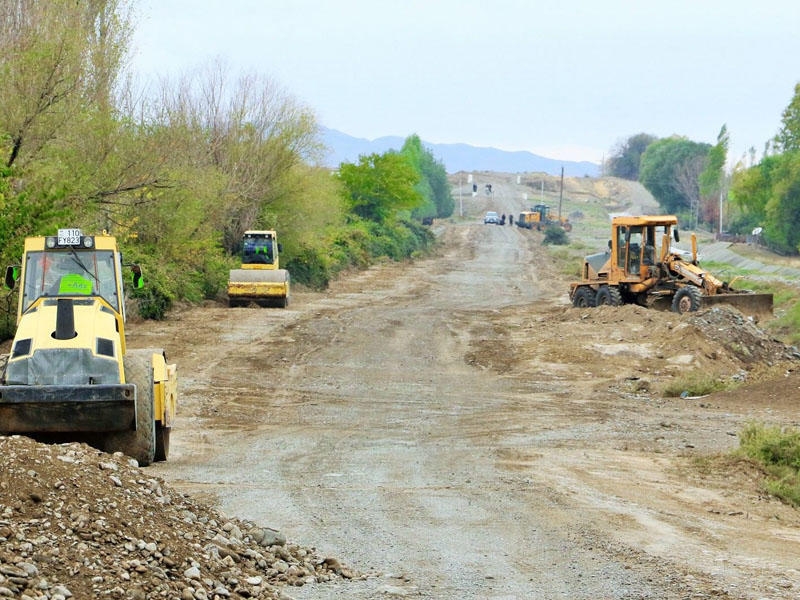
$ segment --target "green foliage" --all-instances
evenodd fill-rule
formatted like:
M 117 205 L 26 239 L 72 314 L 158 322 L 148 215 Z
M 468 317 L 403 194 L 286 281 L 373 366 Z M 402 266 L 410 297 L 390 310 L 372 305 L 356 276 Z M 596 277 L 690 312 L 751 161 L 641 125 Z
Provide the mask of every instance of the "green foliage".
M 421 178 L 419 173 L 404 155 L 394 152 L 360 157 L 358 164 L 344 163 L 340 165 L 339 177 L 344 189 L 344 197 L 351 212 L 360 218 L 380 223 L 397 218 L 398 213 L 402 211 L 411 211 L 422 204 L 424 199 L 415 188 Z
M 757 165 L 749 169 L 734 173 L 731 190 L 731 200 L 740 211 L 741 215 L 735 224 L 739 230 L 748 233 L 755 226 L 763 226 L 763 237 L 770 248 L 784 254 L 797 254 L 800 249 L 800 152 L 793 152 L 766 157 Z
M 771 193 L 765 207 L 766 223 L 764 238 L 771 247 L 782 253 L 791 254 L 797 254 L 800 249 L 800 151 L 781 154 L 775 182 L 771 188 Z
M 563 228 L 555 225 L 547 226 L 542 244 L 549 245 L 565 245 L 569 244 L 569 240 L 567 234 Z
M 141 318 L 159 320 L 164 319 L 168 310 L 172 307 L 175 296 L 171 289 L 171 285 L 163 279 L 163 271 L 153 270 L 148 271 L 147 267 L 143 265 L 144 281 L 143 287 L 135 289 L 128 285 L 128 294 L 130 301 L 128 309 L 137 312 Z
M 719 197 L 722 192 L 725 179 L 725 164 L 727 157 L 729 138 L 727 126 L 723 125 L 718 135 L 717 144 L 710 148 L 708 152 L 706 166 L 699 177 L 699 185 L 702 204 L 701 213 L 705 222 L 718 222 L 719 214 Z
M 724 170 L 729 142 L 729 136 L 726 125 L 723 125 L 717 137 L 717 144 L 709 149 L 708 154 L 708 159 L 705 170 L 701 174 L 700 178 L 701 192 L 706 194 L 719 192 L 721 179 L 724 175 Z
M 658 139 L 656 136 L 644 133 L 640 133 L 630 137 L 616 146 L 612 152 L 606 164 L 607 174 L 637 182 L 639 178 L 641 157 L 649 145 Z
M 800 506 L 800 432 L 791 428 L 771 427 L 757 423 L 749 423 L 739 434 L 740 447 L 737 452 L 759 463 L 767 474 L 765 485 L 767 491 L 790 505 Z
M 737 170 L 733 175 L 730 195 L 733 205 L 738 212 L 732 224 L 736 231 L 746 233 L 756 226 L 763 227 L 763 238 L 771 249 L 784 254 L 797 254 L 800 250 L 800 157 L 800 82 L 795 87 L 794 96 L 782 115 L 782 126 L 774 141 L 774 148 L 782 153 L 763 157 L 760 163 L 744 170 Z
M 732 203 L 740 212 L 739 220 L 741 223 L 735 231 L 746 233 L 750 233 L 753 227 L 766 225 L 766 207 L 772 193 L 772 189 L 778 178 L 780 165 L 784 158 L 780 155 L 766 157 L 757 165 L 748 169 L 734 171 L 729 196 Z
M 435 159 L 430 151 L 422 146 L 420 138 L 415 134 L 407 137 L 401 150 L 401 154 L 407 157 L 409 161 L 420 174 L 420 181 L 417 185 L 417 190 L 424 199 L 422 205 L 414 210 L 412 216 L 420 220 L 425 217 L 431 217 L 446 218 L 452 215 L 455 205 L 444 165 Z
M 402 221 L 379 223 L 366 220 L 351 223 L 337 239 L 335 244 L 340 252 L 333 254 L 339 261 L 335 268 L 357 267 L 362 269 L 372 263 L 374 258 L 387 257 L 393 260 L 402 260 L 428 248 L 432 245 L 434 238 L 430 230 L 415 222 L 406 220 Z
M 293 281 L 303 284 L 314 290 L 323 290 L 327 288 L 329 284 L 331 276 L 331 267 L 322 251 L 316 248 L 308 246 L 302 246 L 296 250 L 292 257 L 284 263 L 284 267 L 288 269 L 291 274 Z
M 307 246 L 300 248 L 285 264 L 291 273 L 293 281 L 306 285 L 313 289 L 324 289 L 328 286 L 330 279 L 338 273 L 351 268 L 363 269 L 383 257 L 399 261 L 428 251 L 435 242 L 435 238 L 429 229 L 414 221 L 407 220 L 379 223 L 363 219 L 354 218 L 351 222 L 330 232 L 324 250 Z
M 226 65 L 212 64 L 171 83 L 166 81 L 153 97 L 142 98 L 121 84 L 131 24 L 128 0 L 28 2 L 0 4 L 0 17 L 8 34 L 0 38 L 0 241 L 0 255 L 7 264 L 19 263 L 24 236 L 50 234 L 60 227 L 78 227 L 90 233 L 106 230 L 118 238 L 126 259 L 143 264 L 146 286 L 131 293 L 131 314 L 137 310 L 147 318 L 162 318 L 175 300 L 194 302 L 223 297 L 229 269 L 239 264 L 236 250 L 245 229 L 277 229 L 283 248 L 280 262 L 291 271 L 293 280 L 320 290 L 340 269 L 365 267 L 384 256 L 397 261 L 427 250 L 434 243 L 431 232 L 408 219 L 418 209 L 439 217 L 452 214 L 453 202 L 444 169 L 413 135 L 404 152 L 364 157 L 356 165 L 344 164 L 337 177 L 317 165 L 322 150 L 314 115 L 266 78 L 250 74 L 232 78 Z M 6 320 L 13 320 L 15 310 L 5 309 Z
M 782 125 L 775 139 L 776 148 L 783 152 L 795 152 L 800 151 L 800 83 L 796 83 L 794 90 L 794 95 L 789 104 L 784 111 L 782 115 Z
M 656 141 L 648 146 L 641 158 L 640 181 L 659 203 L 665 212 L 675 214 L 685 212 L 696 216 L 700 197 L 699 178 L 705 167 L 710 146 L 692 141 L 682 137 L 674 136 Z

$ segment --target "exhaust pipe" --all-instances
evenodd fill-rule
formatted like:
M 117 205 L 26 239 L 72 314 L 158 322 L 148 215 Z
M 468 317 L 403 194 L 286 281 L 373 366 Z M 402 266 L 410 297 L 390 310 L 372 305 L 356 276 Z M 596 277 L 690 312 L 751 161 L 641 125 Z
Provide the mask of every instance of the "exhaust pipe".
M 66 340 L 71 339 L 77 336 L 74 324 L 74 311 L 73 300 L 70 298 L 63 298 L 57 300 L 56 328 L 52 335 L 52 337 L 58 340 Z

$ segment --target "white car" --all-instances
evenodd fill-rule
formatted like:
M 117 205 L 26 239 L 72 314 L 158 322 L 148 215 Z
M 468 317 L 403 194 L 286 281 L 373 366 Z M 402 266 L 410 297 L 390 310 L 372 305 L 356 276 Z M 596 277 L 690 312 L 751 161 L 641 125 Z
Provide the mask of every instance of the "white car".
M 501 221 L 499 215 L 494 211 L 488 211 L 485 215 L 484 220 L 484 224 L 500 224 Z

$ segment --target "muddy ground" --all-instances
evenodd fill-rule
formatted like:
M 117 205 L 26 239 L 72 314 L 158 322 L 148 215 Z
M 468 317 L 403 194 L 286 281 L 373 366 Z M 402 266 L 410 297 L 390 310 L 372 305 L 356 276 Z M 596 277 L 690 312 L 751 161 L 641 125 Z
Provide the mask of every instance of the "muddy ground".
M 749 421 L 798 427 L 800 377 L 793 350 L 770 338 L 753 319 L 724 308 L 684 316 L 636 307 L 574 309 L 567 300 L 567 281 L 544 250 L 540 232 L 482 224 L 481 210 L 518 211 L 520 194 L 511 182 L 500 182 L 491 197 L 468 197 L 467 220 L 434 224 L 441 243 L 435 256 L 406 264 L 387 264 L 341 278 L 324 293 L 295 290 L 289 309 L 230 309 L 220 304 L 175 309 L 166 321 L 128 323 L 130 347 L 163 347 L 179 368 L 180 404 L 169 461 L 143 469 L 143 476 L 259 527 L 275 528 L 310 557 L 336 557 L 355 577 L 322 577 L 283 592 L 299 599 L 438 598 L 790 598 L 800 596 L 800 513 L 763 492 L 762 474 L 749 462 L 727 456 L 738 444 L 737 435 Z M 701 397 L 664 397 L 665 386 L 697 373 L 740 385 L 735 390 Z

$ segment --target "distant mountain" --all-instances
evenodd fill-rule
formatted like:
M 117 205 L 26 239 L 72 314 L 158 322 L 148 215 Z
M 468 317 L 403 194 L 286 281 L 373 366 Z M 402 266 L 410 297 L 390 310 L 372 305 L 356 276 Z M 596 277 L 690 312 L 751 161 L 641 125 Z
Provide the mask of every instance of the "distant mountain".
M 560 175 L 563 166 L 565 176 L 600 176 L 600 165 L 587 161 L 579 162 L 558 160 L 544 157 L 525 151 L 508 151 L 492 148 L 471 146 L 466 144 L 436 144 L 423 141 L 423 145 L 430 150 L 434 157 L 443 163 L 448 173 L 479 171 L 494 171 L 508 173 L 541 172 L 553 175 Z M 359 156 L 375 153 L 380 154 L 392 149 L 400 150 L 406 138 L 395 136 L 382 137 L 372 140 L 353 137 L 333 129 L 322 128 L 322 139 L 329 151 L 322 164 L 334 169 L 342 162 L 356 162 Z

